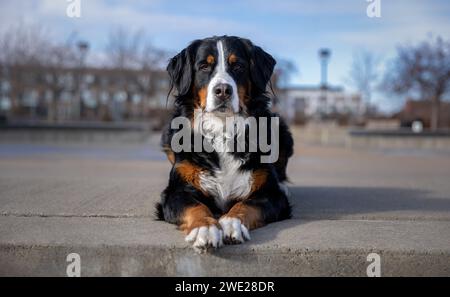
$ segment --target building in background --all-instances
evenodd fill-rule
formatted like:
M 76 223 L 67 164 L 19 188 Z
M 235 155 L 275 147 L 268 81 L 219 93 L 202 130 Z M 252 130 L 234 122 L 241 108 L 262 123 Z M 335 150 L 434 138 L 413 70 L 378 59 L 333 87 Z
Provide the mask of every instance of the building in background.
M 169 84 L 167 74 L 163 71 L 150 71 L 127 69 L 105 68 L 55 68 L 43 66 L 26 66 L 2 67 L 2 74 L 0 78 L 0 112 L 10 120 L 43 120 L 51 122 L 62 122 L 84 120 L 101 121 L 144 120 L 149 118 L 154 110 L 165 108 Z
M 358 118 L 364 115 L 366 108 L 360 94 L 345 91 L 343 87 L 335 86 L 298 86 L 293 86 L 282 89 L 283 98 L 280 102 L 280 109 L 288 121 L 301 122 L 311 119 L 337 119 L 345 117 L 350 119 L 354 118 Z
M 122 121 L 126 120 L 137 121 L 145 120 L 159 114 L 160 110 L 166 107 L 167 94 L 169 90 L 169 80 L 165 71 L 149 71 L 129 69 L 109 68 L 58 68 L 42 66 L 28 66 L 5 67 L 0 78 L 0 112 L 10 120 L 41 120 L 51 122 L 62 122 L 83 120 L 100 121 Z M 311 119 L 324 119 L 348 117 L 353 118 L 362 116 L 366 110 L 359 94 L 346 92 L 342 87 L 326 86 L 296 86 L 279 89 L 276 93 L 280 99 L 275 108 L 291 122 L 301 122 Z
M 431 116 L 432 102 L 429 100 L 419 100 L 407 99 L 404 106 L 401 111 L 393 116 L 400 121 L 402 127 L 411 127 L 414 122 L 420 122 L 424 128 L 431 128 Z M 440 102 L 438 120 L 438 128 L 450 129 L 450 102 L 446 101 Z
M 364 115 L 366 108 L 360 94 L 347 92 L 341 86 L 333 86 L 328 83 L 328 65 L 332 53 L 330 49 L 326 48 L 322 48 L 318 50 L 318 54 L 320 65 L 320 81 L 319 85 L 309 86 L 289 86 L 281 89 L 282 100 L 277 101 L 278 105 L 277 110 L 285 117 L 287 121 L 297 123 L 304 123 L 309 120 L 323 120 L 332 119 L 340 121 L 342 123 L 347 123 Z

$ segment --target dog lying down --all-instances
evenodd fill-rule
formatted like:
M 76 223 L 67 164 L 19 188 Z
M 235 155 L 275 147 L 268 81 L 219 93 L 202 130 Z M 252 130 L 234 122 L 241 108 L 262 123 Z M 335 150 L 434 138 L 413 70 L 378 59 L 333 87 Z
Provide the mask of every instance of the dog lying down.
M 273 57 L 247 39 L 230 36 L 214 37 L 196 40 L 170 60 L 167 69 L 175 95 L 174 109 L 170 123 L 163 132 L 162 147 L 172 165 L 168 185 L 161 195 L 161 201 L 156 205 L 158 218 L 177 225 L 185 235 L 185 239 L 198 251 L 218 248 L 224 244 L 239 244 L 250 239 L 250 231 L 270 223 L 290 218 L 291 212 L 286 184 L 286 168 L 288 160 L 293 153 L 293 140 L 288 128 L 281 118 L 270 110 L 270 100 L 266 90 L 276 62 Z

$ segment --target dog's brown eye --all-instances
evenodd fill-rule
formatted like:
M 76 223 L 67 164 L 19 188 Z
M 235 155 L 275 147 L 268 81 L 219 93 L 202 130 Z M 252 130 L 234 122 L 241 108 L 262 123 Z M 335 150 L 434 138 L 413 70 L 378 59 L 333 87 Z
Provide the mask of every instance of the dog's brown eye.
M 244 66 L 242 64 L 238 63 L 234 63 L 233 66 L 233 70 L 237 72 L 239 72 L 243 70 L 244 68 Z
M 204 71 L 209 71 L 210 67 L 210 65 L 206 63 L 203 63 L 199 65 L 199 70 Z

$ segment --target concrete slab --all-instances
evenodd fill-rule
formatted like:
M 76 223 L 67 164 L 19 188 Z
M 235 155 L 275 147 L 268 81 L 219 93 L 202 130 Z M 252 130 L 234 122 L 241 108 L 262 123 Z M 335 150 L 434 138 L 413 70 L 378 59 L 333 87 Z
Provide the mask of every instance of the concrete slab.
M 341 149 L 310 148 L 304 147 L 299 150 L 289 167 L 289 172 L 295 217 L 305 219 L 378 219 L 401 220 L 450 220 L 450 158 L 439 156 L 394 156 L 377 153 L 359 152 L 351 152 Z M 131 160 L 111 160 L 107 158 L 87 159 L 69 154 L 68 156 L 54 156 L 50 159 L 29 158 L 25 159 L 0 159 L 0 187 L 2 191 L 0 197 L 0 213 L 7 214 L 86 216 L 114 216 L 135 217 L 150 216 L 153 212 L 152 206 L 159 198 L 159 194 L 165 187 L 170 169 L 167 161 Z
M 357 275 L 366 276 L 367 254 L 374 252 L 379 253 L 382 260 L 381 268 L 383 275 L 450 275 L 450 222 L 356 221 L 312 221 L 290 220 L 273 224 L 253 232 L 251 241 L 238 246 L 228 246 L 209 254 L 198 255 L 187 246 L 179 232 L 171 225 L 145 218 L 95 218 L 15 217 L 0 217 L 0 275 L 47 275 L 64 276 L 67 265 L 66 258 L 69 253 L 79 253 L 82 263 L 82 274 L 86 276 L 117 275 L 184 276 L 254 276 Z
M 383 275 L 450 275 L 450 159 L 447 155 L 396 153 L 381 151 L 350 151 L 345 149 L 304 146 L 298 146 L 289 170 L 294 211 L 294 219 L 270 225 L 252 232 L 252 241 L 241 246 L 228 246 L 213 254 L 197 255 L 184 241 L 180 233 L 172 225 L 152 220 L 153 205 L 167 182 L 169 167 L 159 152 L 149 154 L 158 158 L 148 158 L 139 153 L 147 148 L 147 143 L 104 148 L 111 153 L 102 156 L 102 146 L 81 146 L 44 155 L 8 152 L 7 156 L 0 154 L 0 275 L 65 275 L 65 258 L 69 252 L 78 252 L 82 259 L 83 275 L 265 275 L 365 275 L 368 263 L 365 258 L 371 251 L 381 254 Z

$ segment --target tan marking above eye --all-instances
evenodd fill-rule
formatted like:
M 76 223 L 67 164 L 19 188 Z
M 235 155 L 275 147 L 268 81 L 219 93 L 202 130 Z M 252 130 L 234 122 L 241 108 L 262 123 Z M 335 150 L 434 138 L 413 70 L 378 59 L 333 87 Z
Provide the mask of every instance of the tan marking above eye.
M 231 54 L 228 58 L 228 60 L 229 64 L 233 64 L 233 63 L 237 62 L 237 56 L 235 54 Z
M 208 64 L 212 64 L 216 61 L 215 60 L 214 56 L 210 55 L 208 55 L 206 60 Z

